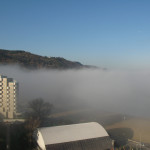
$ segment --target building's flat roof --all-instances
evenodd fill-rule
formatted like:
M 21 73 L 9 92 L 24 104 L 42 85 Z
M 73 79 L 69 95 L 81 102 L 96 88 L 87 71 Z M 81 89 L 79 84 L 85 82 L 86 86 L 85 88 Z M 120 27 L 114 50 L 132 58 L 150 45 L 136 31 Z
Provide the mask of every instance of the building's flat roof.
M 45 145 L 49 145 L 52 144 L 68 142 L 82 140 L 95 138 L 108 136 L 108 135 L 104 128 L 99 124 L 95 122 L 90 122 L 92 123 L 83 123 L 79 124 L 67 125 L 51 127 L 40 128 L 38 129 L 42 136 L 44 141 Z

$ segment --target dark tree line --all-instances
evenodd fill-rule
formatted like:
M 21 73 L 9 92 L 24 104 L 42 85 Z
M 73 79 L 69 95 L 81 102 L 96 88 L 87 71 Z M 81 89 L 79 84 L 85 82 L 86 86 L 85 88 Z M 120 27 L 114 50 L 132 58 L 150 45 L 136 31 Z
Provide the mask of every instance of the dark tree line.
M 9 150 L 37 150 L 37 147 L 36 142 L 33 137 L 33 134 L 36 129 L 40 127 L 52 126 L 66 124 L 72 124 L 72 121 L 58 118 L 57 119 L 49 117 L 53 108 L 53 105 L 48 102 L 45 102 L 42 98 L 38 98 L 33 100 L 28 103 L 28 111 L 26 111 L 23 115 L 25 119 L 25 121 L 23 122 L 17 122 L 9 124 L 7 124 L 2 121 L 3 119 L 3 118 L 0 114 L 0 150 L 6 150 L 6 142 L 9 135 L 10 142 L 9 144 L 10 146 Z M 9 128 L 9 133 L 8 131 Z
M 6 50 L 0 49 L 0 64 L 17 64 L 25 68 L 30 69 L 38 69 L 42 68 L 53 69 L 63 69 L 78 68 L 87 67 L 78 62 L 74 62 L 67 60 L 63 58 L 57 57 L 50 57 L 50 58 L 45 56 L 45 57 L 38 55 L 34 54 L 24 51 L 16 51 Z
M 29 103 L 29 110 L 24 114 L 25 118 L 25 120 L 24 122 L 6 123 L 5 124 L 2 120 L 3 118 L 0 114 L 0 150 L 6 150 L 6 146 L 7 144 L 6 142 L 9 137 L 9 149 L 12 150 L 36 150 L 36 143 L 33 138 L 33 134 L 35 130 L 39 127 L 44 126 L 44 124 L 48 118 L 51 112 L 52 106 L 50 103 L 44 101 L 43 99 L 39 98 L 37 99 L 35 99 L 30 102 Z M 8 131 L 9 128 L 9 133 Z

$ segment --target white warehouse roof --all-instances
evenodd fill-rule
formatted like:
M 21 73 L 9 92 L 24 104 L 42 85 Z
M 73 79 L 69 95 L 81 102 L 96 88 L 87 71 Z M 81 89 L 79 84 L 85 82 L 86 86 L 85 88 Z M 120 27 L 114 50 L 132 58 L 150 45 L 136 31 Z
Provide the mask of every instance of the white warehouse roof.
M 83 140 L 88 139 L 96 138 L 100 137 L 104 137 L 109 136 L 103 127 L 99 124 L 95 122 L 91 122 L 89 123 L 85 123 L 69 125 L 57 126 L 53 127 L 49 127 L 39 128 L 38 131 L 38 138 L 37 142 L 44 148 L 43 146 L 53 144 L 59 143 L 63 143 L 67 142 Z

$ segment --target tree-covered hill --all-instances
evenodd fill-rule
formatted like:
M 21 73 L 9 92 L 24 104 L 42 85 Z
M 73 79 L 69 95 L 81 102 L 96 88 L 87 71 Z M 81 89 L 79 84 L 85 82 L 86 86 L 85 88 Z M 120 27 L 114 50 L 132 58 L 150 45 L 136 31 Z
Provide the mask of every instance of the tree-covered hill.
M 85 66 L 78 62 L 73 62 L 60 57 L 50 57 L 42 56 L 30 53 L 30 52 L 23 51 L 17 50 L 16 51 L 12 50 L 8 50 L 0 49 L 0 65 L 9 64 L 17 64 L 23 67 L 30 69 L 39 69 L 43 68 L 50 69 L 69 69 L 89 67 L 90 66 Z

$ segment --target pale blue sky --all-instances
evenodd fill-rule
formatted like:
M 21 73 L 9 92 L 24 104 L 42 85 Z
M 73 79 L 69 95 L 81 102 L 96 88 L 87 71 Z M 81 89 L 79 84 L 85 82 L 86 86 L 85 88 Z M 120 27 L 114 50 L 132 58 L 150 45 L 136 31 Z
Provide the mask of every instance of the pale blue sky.
M 75 61 L 79 61 L 84 64 L 88 64 L 111 68 L 150 68 L 150 0 L 6 0 L 0 0 L 0 48 L 7 49 L 24 50 L 45 56 L 58 56 Z

